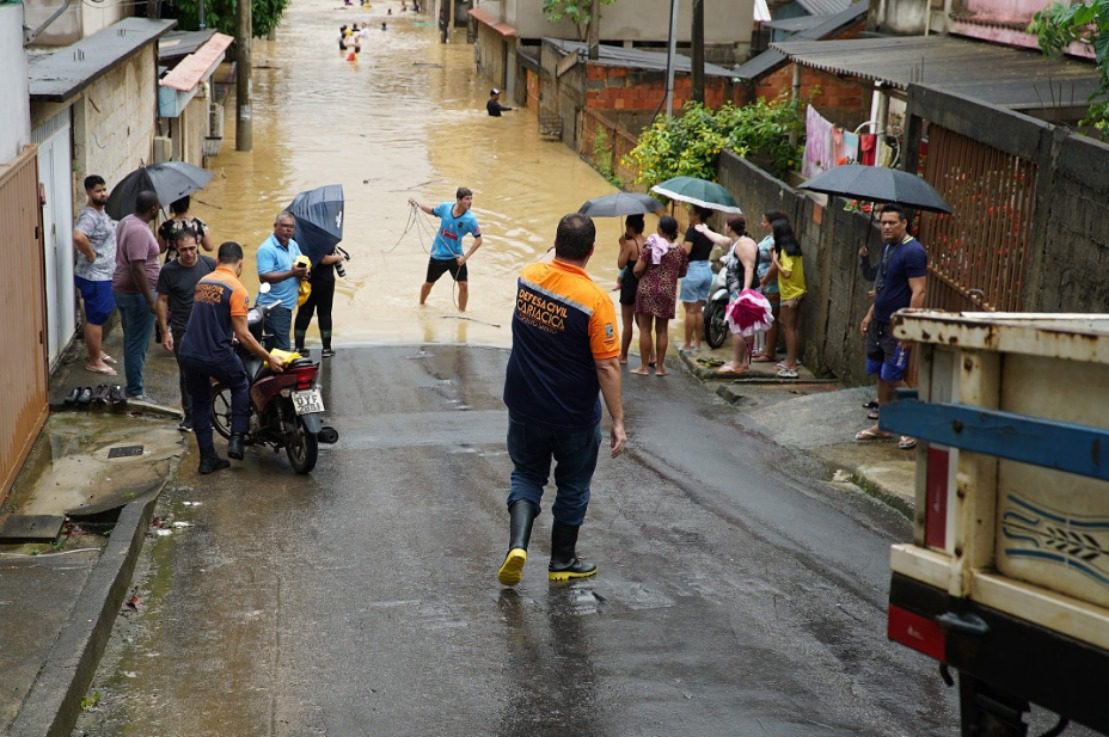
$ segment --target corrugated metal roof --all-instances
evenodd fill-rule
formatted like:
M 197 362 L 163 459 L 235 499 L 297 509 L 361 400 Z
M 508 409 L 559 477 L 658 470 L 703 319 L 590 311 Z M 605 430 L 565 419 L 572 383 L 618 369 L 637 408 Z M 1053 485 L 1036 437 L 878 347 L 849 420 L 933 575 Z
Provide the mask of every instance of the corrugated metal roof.
M 590 63 L 605 66 L 617 66 L 643 70 L 666 71 L 667 53 L 619 46 L 599 45 L 599 60 L 591 60 Z M 588 53 L 588 44 L 581 42 L 550 38 L 544 38 L 544 42 L 549 43 L 564 54 L 577 53 L 584 58 Z M 732 78 L 733 74 L 732 70 L 713 64 L 705 63 L 705 76 Z M 692 65 L 690 58 L 676 53 L 675 58 L 675 70 L 680 73 L 691 73 Z
M 989 103 L 1016 109 L 1036 109 L 1085 104 L 1087 97 L 1098 88 L 1098 76 L 1093 65 L 1066 59 L 1050 59 L 1037 52 L 943 36 L 919 36 L 820 41 L 785 41 L 772 44 L 771 48 L 785 54 L 795 63 L 829 72 L 882 82 L 904 90 L 911 83 L 919 83 Z
M 202 46 L 217 32 L 214 28 L 201 31 L 171 31 L 159 37 L 158 55 L 160 61 L 186 56 L 196 51 Z
M 233 37 L 217 32 L 213 37 L 194 53 L 185 58 L 174 68 L 159 80 L 159 85 L 174 89 L 180 92 L 189 92 L 200 82 L 211 74 L 223 59 L 226 50 L 234 40 Z
M 833 15 L 847 9 L 851 4 L 850 0 L 796 0 L 794 1 L 811 15 L 821 16 L 828 15 Z
M 847 9 L 833 15 L 822 17 L 817 24 L 798 33 L 790 38 L 817 40 L 832 34 L 855 22 L 868 13 L 869 5 L 868 0 L 862 0 L 851 5 Z M 787 63 L 789 57 L 772 47 L 733 69 L 733 74 L 740 79 L 754 79 Z
M 826 16 L 805 15 L 797 17 L 770 21 L 763 24 L 766 27 L 790 33 L 798 33 L 815 27 L 823 23 L 827 20 Z
M 176 20 L 156 20 L 132 17 L 123 20 L 78 42 L 48 54 L 28 57 L 30 100 L 65 101 L 106 72 L 119 61 L 128 57 L 174 27 Z

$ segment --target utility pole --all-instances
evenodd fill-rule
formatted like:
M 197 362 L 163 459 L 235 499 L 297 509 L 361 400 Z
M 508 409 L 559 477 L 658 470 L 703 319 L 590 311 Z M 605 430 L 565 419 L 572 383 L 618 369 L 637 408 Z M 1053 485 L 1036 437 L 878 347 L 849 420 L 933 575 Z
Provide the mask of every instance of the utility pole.
M 599 60 L 600 0 L 592 0 L 592 4 L 590 14 L 588 37 L 588 58 L 591 60 Z
M 236 151 L 252 151 L 252 142 L 251 78 L 252 74 L 251 57 L 252 29 L 252 0 L 238 0 L 237 5 L 236 43 L 237 51 L 236 64 L 237 68 L 236 107 Z
M 667 117 L 673 117 L 673 106 L 674 72 L 677 37 L 677 24 L 679 8 L 679 0 L 671 0 L 671 15 L 669 27 L 669 36 L 667 62 L 665 103 Z
M 691 96 L 694 101 L 704 104 L 705 98 L 705 29 L 704 0 L 693 0 L 692 11 L 692 27 L 691 31 L 692 53 L 692 85 Z

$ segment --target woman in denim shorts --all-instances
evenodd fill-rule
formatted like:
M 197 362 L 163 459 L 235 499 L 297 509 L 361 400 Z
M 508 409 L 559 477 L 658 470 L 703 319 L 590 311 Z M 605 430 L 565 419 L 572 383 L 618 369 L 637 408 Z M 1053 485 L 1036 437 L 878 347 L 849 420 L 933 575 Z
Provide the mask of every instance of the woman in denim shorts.
M 688 257 L 688 272 L 681 282 L 679 298 L 683 305 L 684 315 L 684 340 L 681 351 L 700 351 L 703 333 L 703 308 L 708 298 L 713 274 L 708 261 L 714 244 L 708 237 L 696 230 L 696 226 L 705 222 L 711 214 L 711 210 L 695 205 L 690 207 L 690 225 L 686 232 L 682 247 Z

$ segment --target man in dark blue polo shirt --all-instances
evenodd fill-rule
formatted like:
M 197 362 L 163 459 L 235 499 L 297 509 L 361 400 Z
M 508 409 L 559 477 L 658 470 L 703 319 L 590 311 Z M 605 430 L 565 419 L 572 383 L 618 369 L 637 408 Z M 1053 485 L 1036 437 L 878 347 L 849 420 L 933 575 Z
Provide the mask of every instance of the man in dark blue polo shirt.
M 513 343 L 506 374 L 504 400 L 509 410 L 508 451 L 514 467 L 507 502 L 510 519 L 510 548 L 498 572 L 498 581 L 509 587 L 521 581 L 531 531 L 553 460 L 557 494 L 552 508 L 553 522 L 548 580 L 557 582 L 595 575 L 597 567 L 576 557 L 576 541 L 585 517 L 601 439 L 601 395 L 612 418 L 610 445 L 612 458 L 620 454 L 626 441 L 621 398 L 620 344 L 612 298 L 589 278 L 584 269 L 594 249 L 595 227 L 588 217 L 576 213 L 564 216 L 557 227 L 554 262 L 528 265 L 519 278 L 512 327 Z
M 178 356 L 192 401 L 193 427 L 201 457 L 198 470 L 201 475 L 229 467 L 230 463 L 215 452 L 212 435 L 210 377 L 231 389 L 232 418 L 231 436 L 228 446 L 228 455 L 238 460 L 243 458 L 243 437 L 249 426 L 249 380 L 245 369 L 232 345 L 232 336 L 249 351 L 266 361 L 274 372 L 281 372 L 283 368 L 281 361 L 268 353 L 249 331 L 247 320 L 248 293 L 238 280 L 242 270 L 243 252 L 240 244 L 226 241 L 218 249 L 218 264 L 214 272 L 200 280 L 196 286 L 191 314 L 179 348 Z
M 877 272 L 875 299 L 861 323 L 861 330 L 866 339 L 866 373 L 878 376 L 878 402 L 880 406 L 892 400 L 895 388 L 902 385 L 909 358 L 910 344 L 897 341 L 892 335 L 891 320 L 893 313 L 903 308 L 923 308 L 927 275 L 927 254 L 922 244 L 907 233 L 908 223 L 904 210 L 897 204 L 888 204 L 881 207 L 880 224 L 884 244 Z M 857 433 L 855 439 L 860 442 L 887 439 L 893 436 L 880 430 L 877 423 Z M 899 442 L 899 448 L 910 449 L 915 446 L 915 439 L 904 435 Z

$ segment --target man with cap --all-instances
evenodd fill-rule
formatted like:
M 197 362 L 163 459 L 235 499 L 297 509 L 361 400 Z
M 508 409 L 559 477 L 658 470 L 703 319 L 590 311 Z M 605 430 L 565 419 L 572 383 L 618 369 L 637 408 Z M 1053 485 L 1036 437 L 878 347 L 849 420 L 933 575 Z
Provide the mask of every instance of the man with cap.
M 503 105 L 499 102 L 500 90 L 494 87 L 490 92 L 490 97 L 486 104 L 486 108 L 489 116 L 496 117 L 500 117 L 503 111 L 511 111 L 513 108 Z

